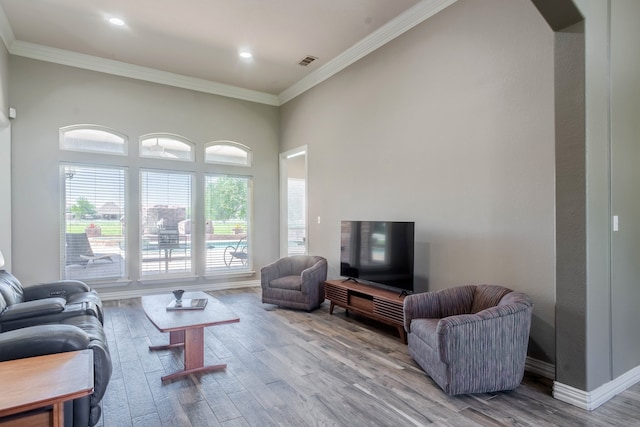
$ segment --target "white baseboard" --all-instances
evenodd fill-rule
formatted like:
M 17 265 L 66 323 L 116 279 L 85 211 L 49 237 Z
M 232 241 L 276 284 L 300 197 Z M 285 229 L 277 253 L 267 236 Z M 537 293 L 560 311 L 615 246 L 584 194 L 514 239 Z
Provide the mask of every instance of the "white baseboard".
M 559 400 L 590 411 L 595 409 L 615 396 L 640 381 L 640 366 L 637 366 L 624 374 L 590 392 L 587 392 L 555 381 L 553 387 L 553 397 Z
M 186 291 L 209 291 L 231 289 L 253 287 L 260 286 L 260 280 L 248 280 L 246 281 L 238 281 L 207 284 L 181 285 L 180 288 Z M 117 291 L 105 293 L 100 292 L 100 296 L 103 301 L 142 297 L 140 296 L 162 293 L 169 293 L 170 289 L 166 287 L 161 288 L 149 288 Z
M 525 363 L 525 370 L 542 376 L 550 379 L 555 380 L 555 365 L 550 363 L 544 362 L 540 360 L 532 358 L 527 356 Z

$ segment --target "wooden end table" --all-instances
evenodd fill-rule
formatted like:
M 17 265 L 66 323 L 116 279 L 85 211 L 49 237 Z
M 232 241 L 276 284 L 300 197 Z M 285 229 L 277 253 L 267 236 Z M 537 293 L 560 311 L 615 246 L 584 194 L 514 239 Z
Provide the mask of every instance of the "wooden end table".
M 0 417 L 5 417 L 52 405 L 53 410 L 23 417 L 0 420 L 0 426 L 51 425 L 58 427 L 64 426 L 64 402 L 88 395 L 93 392 L 94 382 L 93 350 L 86 350 L 74 351 L 0 362 L 0 382 L 4 391 L 0 395 Z
M 149 347 L 150 350 L 163 350 L 178 347 L 184 347 L 184 369 L 162 377 L 163 381 L 177 378 L 194 373 L 222 370 L 226 368 L 226 364 L 211 365 L 205 366 L 204 361 L 204 327 L 239 322 L 239 318 L 233 313 L 221 302 L 205 293 L 200 292 L 187 292 L 183 295 L 183 299 L 209 299 L 206 308 L 199 310 L 183 310 L 167 311 L 166 306 L 175 299 L 172 294 L 142 296 L 142 306 L 146 315 L 156 328 L 162 332 L 169 332 L 169 344 Z

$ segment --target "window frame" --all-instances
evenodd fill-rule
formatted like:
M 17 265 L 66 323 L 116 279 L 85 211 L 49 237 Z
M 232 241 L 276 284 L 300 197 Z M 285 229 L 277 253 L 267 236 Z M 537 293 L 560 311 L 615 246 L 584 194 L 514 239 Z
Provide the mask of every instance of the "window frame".
M 198 269 L 197 260 L 194 251 L 193 233 L 191 232 L 189 254 L 189 258 L 190 270 L 187 272 L 183 271 L 152 274 L 145 274 L 144 269 L 144 251 L 143 214 L 143 174 L 150 173 L 181 175 L 190 177 L 190 197 L 188 209 L 192 212 L 187 218 L 191 220 L 192 231 L 195 222 L 194 215 L 196 211 L 195 201 L 197 196 L 195 194 L 196 190 L 197 172 L 189 170 L 181 170 L 162 168 L 153 168 L 141 167 L 138 172 L 139 188 L 139 196 L 137 201 L 138 223 L 139 229 L 138 236 L 135 236 L 138 242 L 138 279 L 140 282 L 165 280 L 179 278 L 196 278 Z M 165 263 L 170 256 L 165 253 Z
M 119 278 L 111 277 L 104 279 L 89 278 L 83 281 L 97 288 L 135 285 L 144 288 L 156 286 L 163 287 L 179 278 L 184 282 L 197 282 L 254 276 L 254 252 L 250 253 L 246 268 L 227 270 L 220 268 L 207 270 L 207 259 L 205 221 L 205 176 L 224 176 L 247 179 L 247 238 L 252 246 L 254 221 L 254 177 L 249 169 L 252 159 L 252 150 L 246 145 L 230 141 L 195 142 L 179 135 L 163 132 L 156 132 L 131 137 L 104 126 L 78 124 L 59 128 L 59 143 L 66 132 L 78 129 L 94 129 L 114 134 L 123 141 L 123 153 L 68 149 L 60 145 L 58 163 L 60 182 L 58 188 L 62 193 L 58 196 L 61 203 L 59 220 L 65 225 L 60 225 L 60 278 L 65 277 L 65 257 L 66 209 L 64 200 L 66 196 L 64 166 L 82 166 L 103 169 L 119 169 L 125 171 L 124 194 L 124 218 L 127 224 L 122 230 L 121 250 L 124 273 Z M 171 274 L 143 274 L 142 213 L 142 172 L 159 172 L 190 176 L 191 194 L 189 210 L 191 232 L 187 248 L 191 271 Z M 169 158 L 141 156 L 135 149 L 130 150 L 130 143 L 137 138 L 139 142 L 156 136 L 174 139 L 189 146 L 191 160 L 181 159 L 171 163 Z M 220 143 L 238 148 L 247 153 L 247 164 L 228 162 L 206 162 L 205 148 Z
M 103 284 L 128 284 L 131 282 L 130 277 L 130 272 L 128 236 L 126 232 L 123 232 L 120 250 L 123 264 L 122 275 L 117 276 L 110 276 L 79 278 L 67 277 L 66 267 L 67 269 L 66 239 L 68 222 L 67 217 L 67 180 L 72 178 L 68 178 L 66 170 L 68 167 L 75 168 L 99 169 L 108 170 L 120 170 L 123 174 L 122 190 L 123 192 L 123 205 L 122 210 L 125 221 L 121 225 L 125 231 L 127 228 L 126 216 L 130 197 L 128 193 L 129 183 L 129 167 L 121 165 L 99 164 L 84 162 L 74 162 L 60 161 L 59 166 L 60 194 L 60 258 L 59 263 L 61 280 L 81 280 L 85 282 L 98 285 Z M 90 263 L 96 261 L 86 260 Z
M 246 179 L 247 183 L 247 205 L 246 222 L 247 226 L 246 235 L 246 248 L 248 256 L 246 264 L 242 268 L 238 268 L 227 270 L 221 268 L 216 270 L 209 269 L 207 262 L 207 249 L 206 228 L 203 236 L 201 236 L 204 242 L 200 245 L 202 252 L 201 256 L 203 264 L 204 278 L 214 278 L 240 276 L 250 275 L 254 273 L 253 267 L 255 258 L 252 250 L 254 219 L 253 211 L 254 197 L 254 176 L 248 175 L 208 172 L 205 172 L 203 176 L 203 182 L 204 182 L 202 194 L 204 207 L 201 213 L 206 223 L 207 219 L 206 217 L 207 181 L 207 177 L 218 177 L 241 178 Z M 235 245 L 231 244 L 224 249 L 232 247 Z

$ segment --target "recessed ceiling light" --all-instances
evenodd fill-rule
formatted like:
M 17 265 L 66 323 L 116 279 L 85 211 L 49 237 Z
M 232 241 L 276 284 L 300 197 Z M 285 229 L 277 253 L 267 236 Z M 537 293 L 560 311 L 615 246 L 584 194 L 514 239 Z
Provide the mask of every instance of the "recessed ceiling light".
M 253 56 L 251 52 L 245 51 L 241 51 L 239 54 L 239 56 L 245 59 L 249 59 Z
M 109 17 L 109 22 L 114 25 L 119 26 L 124 26 L 125 24 L 125 23 L 122 19 L 114 17 L 110 18 Z

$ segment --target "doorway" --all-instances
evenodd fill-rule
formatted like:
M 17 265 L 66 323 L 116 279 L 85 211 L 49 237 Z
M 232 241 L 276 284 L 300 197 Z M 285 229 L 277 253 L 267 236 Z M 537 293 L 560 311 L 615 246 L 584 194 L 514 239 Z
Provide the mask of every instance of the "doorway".
M 280 154 L 280 256 L 307 254 L 308 247 L 307 230 L 308 225 L 307 216 L 307 147 L 303 146 Z
M 8 120 L 6 126 L 0 125 L 0 199 L 2 202 L 0 205 L 0 252 L 3 254 L 5 262 L 5 269 L 11 272 L 11 126 Z

